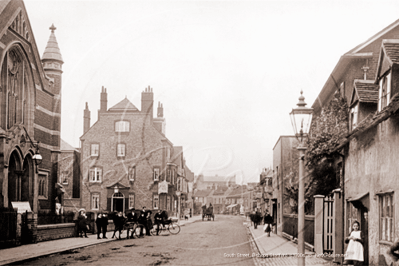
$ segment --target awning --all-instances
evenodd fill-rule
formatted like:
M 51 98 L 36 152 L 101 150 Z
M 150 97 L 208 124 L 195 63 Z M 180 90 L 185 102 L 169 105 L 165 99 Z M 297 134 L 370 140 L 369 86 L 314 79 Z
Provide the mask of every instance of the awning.
M 226 207 L 228 208 L 232 208 L 238 205 L 236 204 L 232 204 Z
M 350 202 L 358 209 L 362 208 L 362 207 L 367 209 L 368 211 L 369 209 L 369 204 L 370 206 L 369 199 L 369 192 L 364 192 L 366 193 L 361 193 L 352 198 L 350 198 L 349 197 L 348 202 Z

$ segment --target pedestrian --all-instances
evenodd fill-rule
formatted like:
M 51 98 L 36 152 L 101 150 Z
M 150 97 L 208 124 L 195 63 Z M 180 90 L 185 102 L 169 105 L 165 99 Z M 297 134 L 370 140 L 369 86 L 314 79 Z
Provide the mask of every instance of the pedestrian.
M 107 231 L 108 224 L 109 224 L 108 220 L 108 216 L 107 213 L 103 213 L 102 216 L 103 216 L 102 219 L 101 228 L 102 226 L 102 233 L 103 239 L 107 239 L 106 235 Z
M 363 247 L 363 238 L 364 240 L 362 233 L 359 229 L 360 229 L 360 225 L 358 221 L 354 221 L 352 225 L 352 229 L 353 229 L 349 236 L 345 239 L 345 243 L 348 243 L 347 251 L 346 251 L 344 264 L 352 264 L 356 266 L 361 265 L 364 260 Z
M 138 217 L 138 216 L 135 212 L 135 208 L 131 208 L 130 211 L 131 212 L 127 214 L 127 221 L 128 225 L 127 234 L 127 238 L 129 238 L 129 232 L 131 228 L 132 230 L 132 234 L 131 232 L 130 238 L 134 238 L 135 228 L 136 230 L 136 225 Z
M 95 221 L 97 229 L 97 239 L 101 239 L 100 236 L 102 229 L 103 217 L 101 213 L 98 213 L 98 215 L 96 221 Z
M 163 225 L 164 221 L 162 213 L 162 211 L 160 208 L 157 213 L 154 216 L 154 225 L 156 225 L 156 235 L 159 235 L 159 230 L 161 225 Z
M 78 224 L 78 231 L 79 237 L 83 237 L 83 234 L 85 238 L 88 238 L 87 233 L 87 229 L 88 225 L 87 222 L 87 218 L 85 210 L 81 209 L 80 211 L 79 209 Z
M 149 209 L 146 213 L 146 221 L 145 225 L 146 233 L 147 236 L 151 236 L 150 231 L 153 226 L 153 223 L 151 217 L 152 212 Z
M 147 221 L 146 217 L 146 213 L 142 211 L 141 210 L 140 216 L 138 218 L 138 227 L 140 227 L 140 232 L 139 237 L 144 237 L 143 231 L 143 227 L 144 228 Z
M 116 237 L 118 239 L 121 239 L 121 231 L 123 230 L 123 226 L 125 222 L 125 220 L 122 212 L 118 212 L 114 217 L 113 220 L 115 228 L 114 231 L 112 238 Z M 119 238 L 116 236 L 116 232 L 119 232 Z
M 270 215 L 268 211 L 267 210 L 263 219 L 265 225 L 264 230 L 266 234 L 267 232 L 268 236 L 269 237 L 270 237 L 270 233 L 272 230 L 273 219 L 271 215 Z

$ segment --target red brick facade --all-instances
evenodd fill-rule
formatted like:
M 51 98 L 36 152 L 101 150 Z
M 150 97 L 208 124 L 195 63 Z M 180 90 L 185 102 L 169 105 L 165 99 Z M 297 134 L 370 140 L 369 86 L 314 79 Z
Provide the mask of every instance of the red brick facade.
M 88 210 L 96 212 L 103 211 L 124 211 L 133 207 L 140 210 L 144 205 L 147 209 L 156 209 L 160 207 L 172 213 L 176 211 L 177 198 L 175 193 L 177 182 L 177 165 L 173 163 L 173 146 L 163 133 L 156 129 L 152 121 L 153 92 L 149 87 L 142 95 L 142 107 L 147 111 L 139 111 L 129 100 L 125 99 L 111 108 L 107 110 L 106 89 L 103 88 L 101 95 L 101 107 L 98 120 L 81 136 L 81 172 L 81 197 L 82 207 Z M 167 193 L 159 193 L 158 184 L 165 179 L 168 183 Z M 87 104 L 84 113 L 85 125 L 90 120 Z M 156 179 L 153 175 L 159 175 Z M 93 151 L 98 148 L 98 152 Z

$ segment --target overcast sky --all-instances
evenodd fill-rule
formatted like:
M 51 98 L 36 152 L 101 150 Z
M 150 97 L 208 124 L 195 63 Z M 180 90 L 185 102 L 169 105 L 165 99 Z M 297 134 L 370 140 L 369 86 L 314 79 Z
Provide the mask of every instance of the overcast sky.
M 257 180 L 262 167 L 273 167 L 273 148 L 280 135 L 293 135 L 289 114 L 298 101 L 300 90 L 304 91 L 305 101 L 311 106 L 341 56 L 399 18 L 399 3 L 395 1 L 164 1 L 46 1 L 24 0 L 41 57 L 50 35 L 49 28 L 53 22 L 57 28 L 55 32 L 64 62 L 63 68 L 61 138 L 72 145 L 79 148 L 79 138 L 83 132 L 83 110 L 87 101 L 91 112 L 91 124 L 96 123 L 100 100 L 101 87 L 106 86 L 108 94 L 108 109 L 126 97 L 141 110 L 141 92 L 148 86 L 153 87 L 155 103 L 163 103 L 166 122 L 166 136 L 176 146 L 183 146 L 188 166 L 197 174 L 216 175 L 223 176 L 236 172 L 239 181 Z

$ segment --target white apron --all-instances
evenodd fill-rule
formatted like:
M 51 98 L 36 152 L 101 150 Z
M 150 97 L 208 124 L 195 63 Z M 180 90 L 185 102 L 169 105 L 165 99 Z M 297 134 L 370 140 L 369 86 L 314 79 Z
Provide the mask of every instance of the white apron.
M 364 261 L 363 254 L 363 245 L 359 242 L 351 239 L 349 242 L 346 253 L 345 260 L 349 260 Z M 351 236 L 360 239 L 361 237 L 361 231 L 352 231 L 350 235 Z

